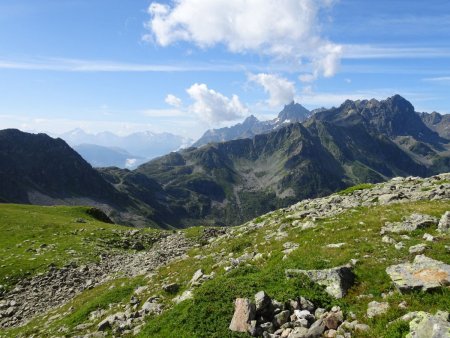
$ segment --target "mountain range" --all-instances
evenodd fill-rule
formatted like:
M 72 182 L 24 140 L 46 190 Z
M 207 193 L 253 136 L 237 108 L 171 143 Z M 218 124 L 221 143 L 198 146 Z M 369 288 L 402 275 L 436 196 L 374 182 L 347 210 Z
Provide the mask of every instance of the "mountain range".
M 96 167 L 115 166 L 122 168 L 134 168 L 147 161 L 154 158 L 182 148 L 190 145 L 193 141 L 188 138 L 168 133 L 156 133 L 148 131 L 134 133 L 124 136 L 120 136 L 110 132 L 103 132 L 95 134 L 88 133 L 81 129 L 75 129 L 59 136 L 78 151 L 90 164 Z
M 269 211 L 285 206 L 306 198 L 322 196 L 349 186 L 365 182 L 380 182 L 396 176 L 429 176 L 437 173 L 450 171 L 450 142 L 442 131 L 447 129 L 442 125 L 434 131 L 424 121 L 424 115 L 416 112 L 412 104 L 397 94 L 385 100 L 373 100 L 345 101 L 340 107 L 317 111 L 302 123 L 285 123 L 271 131 L 245 138 L 184 149 L 149 161 L 134 170 L 115 168 L 93 169 L 61 140 L 55 140 L 43 135 L 32 135 L 11 130 L 2 132 L 0 173 L 12 183 L 7 189 L 2 188 L 2 201 L 40 203 L 37 199 L 17 197 L 30 196 L 30 191 L 38 191 L 43 195 L 47 193 L 58 202 L 77 203 L 75 197 L 85 205 L 86 201 L 106 205 L 108 214 L 114 219 L 139 226 L 182 227 L 201 224 L 222 226 L 238 224 Z M 21 194 L 15 194 L 15 187 L 20 187 Z M 38 149 L 45 149 L 45 154 L 41 154 Z
M 286 124 L 305 121 L 311 114 L 309 110 L 308 110 L 299 103 L 292 102 L 285 106 L 276 119 L 265 121 L 259 121 L 256 117 L 252 115 L 246 118 L 242 123 L 229 127 L 217 129 L 212 129 L 205 132 L 203 136 L 191 146 L 197 147 L 214 142 L 223 142 L 238 139 L 251 138 L 256 135 L 270 132 L 275 130 Z

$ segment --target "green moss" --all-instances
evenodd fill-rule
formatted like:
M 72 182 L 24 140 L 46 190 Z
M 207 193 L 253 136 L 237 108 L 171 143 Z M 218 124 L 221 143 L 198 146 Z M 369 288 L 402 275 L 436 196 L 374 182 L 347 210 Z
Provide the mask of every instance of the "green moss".
M 374 184 L 366 183 L 362 184 L 361 184 L 350 187 L 341 191 L 337 192 L 337 194 L 342 195 L 349 195 L 355 191 L 361 190 L 370 189 L 374 187 Z

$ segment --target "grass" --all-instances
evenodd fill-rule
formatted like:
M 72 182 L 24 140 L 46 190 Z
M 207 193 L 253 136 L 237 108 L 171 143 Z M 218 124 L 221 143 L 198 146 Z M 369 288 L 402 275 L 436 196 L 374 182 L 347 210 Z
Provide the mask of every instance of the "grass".
M 361 184 L 353 186 L 337 192 L 337 194 L 342 195 L 349 195 L 355 191 L 361 190 L 370 189 L 375 186 L 373 185 L 375 184 L 365 183 L 363 184 Z
M 347 314 L 353 311 L 359 321 L 366 323 L 371 327 L 370 331 L 353 337 L 404 337 L 409 325 L 400 322 L 388 325 L 392 321 L 410 311 L 424 310 L 432 313 L 450 308 L 450 290 L 444 289 L 431 293 L 415 292 L 404 295 L 396 293 L 384 299 L 382 295 L 394 290 L 392 283 L 385 270 L 390 265 L 413 260 L 414 256 L 409 254 L 408 247 L 423 242 L 422 235 L 427 232 L 436 237 L 436 241 L 427 243 L 427 256 L 450 264 L 450 257 L 445 246 L 449 241 L 449 236 L 437 233 L 435 228 L 421 229 L 408 234 L 410 239 L 403 239 L 399 233 L 390 235 L 397 241 L 403 241 L 405 249 L 396 250 L 393 245 L 381 242 L 380 230 L 385 222 L 400 221 L 403 217 L 415 212 L 428 214 L 438 217 L 450 208 L 450 201 L 424 201 L 351 209 L 337 216 L 316 221 L 317 227 L 302 231 L 291 226 L 294 219 L 279 211 L 260 217 L 257 221 L 264 221 L 265 226 L 258 229 L 242 227 L 234 228 L 229 236 L 209 243 L 201 240 L 203 227 L 186 229 L 186 236 L 198 244 L 188 252 L 188 256 L 182 260 L 177 260 L 161 268 L 146 279 L 140 277 L 111 282 L 85 292 L 63 307 L 35 320 L 22 328 L 8 331 L 8 336 L 15 336 L 18 332 L 26 336 L 52 336 L 60 327 L 67 327 L 68 336 L 74 334 L 73 327 L 86 321 L 93 309 L 103 308 L 110 314 L 124 308 L 135 287 L 145 284 L 149 289 L 140 297 L 143 302 L 147 296 L 159 295 L 166 310 L 161 316 L 148 319 L 139 337 L 246 337 L 246 335 L 235 334 L 227 329 L 233 313 L 234 300 L 238 297 L 251 297 L 261 289 L 281 302 L 299 295 L 309 299 L 317 306 L 330 307 L 338 304 Z M 322 288 L 301 277 L 286 280 L 284 272 L 286 268 L 314 269 L 328 268 L 348 263 L 352 259 L 358 259 L 355 269 L 357 283 L 342 300 L 336 300 L 327 295 Z M 215 273 L 216 277 L 195 289 L 194 298 L 176 305 L 171 301 L 174 296 L 161 290 L 163 284 L 175 282 L 181 286 L 178 295 L 188 288 L 189 281 L 197 269 L 202 269 L 206 274 Z M 387 314 L 371 319 L 366 318 L 367 304 L 372 300 L 389 302 L 391 307 Z M 230 265 L 230 258 L 236 258 L 249 252 L 262 253 L 262 259 L 250 260 L 227 272 L 223 268 Z M 283 259 L 283 246 L 285 242 L 299 243 L 299 248 Z M 38 322 L 44 318 L 49 323 L 47 328 L 39 328 Z M 80 216 L 82 209 L 65 218 L 66 221 Z M 346 243 L 340 248 L 328 248 L 327 244 Z M 278 230 L 281 224 L 286 224 L 284 238 Z M 63 316 L 53 321 L 47 319 L 55 313 Z M 405 310 L 397 308 L 405 300 L 409 307 Z M 91 322 L 93 328 L 97 322 Z
M 49 207 L 26 205 L 0 204 L 0 254 L 1 258 L 0 273 L 0 284 L 7 288 L 13 285 L 22 278 L 46 271 L 50 264 L 60 267 L 70 262 L 81 264 L 98 260 L 99 253 L 107 251 L 122 251 L 120 244 L 121 238 L 130 228 L 122 226 L 104 223 L 91 216 L 91 208 L 83 207 L 53 206 Z M 143 229 L 142 232 L 152 236 L 157 236 L 158 230 Z

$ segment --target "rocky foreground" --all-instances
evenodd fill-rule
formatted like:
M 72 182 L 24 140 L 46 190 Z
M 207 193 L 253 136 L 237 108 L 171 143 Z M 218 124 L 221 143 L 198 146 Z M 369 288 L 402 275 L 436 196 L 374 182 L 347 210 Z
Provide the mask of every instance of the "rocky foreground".
M 205 229 L 196 244 L 180 232 L 164 236 L 149 250 L 131 254 L 103 257 L 101 263 L 82 266 L 67 266 L 62 269 L 51 268 L 47 273 L 21 281 L 13 290 L 0 294 L 0 325 L 4 328 L 23 325 L 33 318 L 67 303 L 78 294 L 119 277 L 130 277 L 152 273 L 157 276 L 160 269 L 178 261 L 195 266 L 207 259 L 212 260 L 211 273 L 205 273 L 201 268 L 188 276 L 173 272 L 153 289 L 151 285 L 136 289 L 130 301 L 108 311 L 91 312 L 88 321 L 71 330 L 61 326 L 60 335 L 78 332 L 78 336 L 137 335 L 143 328 L 143 324 L 194 297 L 202 285 L 214 280 L 219 275 L 226 276 L 239 267 L 257 265 L 262 267 L 272 254 L 263 249 L 280 242 L 283 263 L 306 248 L 293 234 L 316 233 L 317 241 L 325 223 L 347 212 L 353 213 L 358 207 L 375 207 L 422 201 L 450 201 L 450 174 L 443 174 L 424 179 L 417 177 L 397 178 L 382 184 L 358 187 L 327 197 L 302 201 L 290 207 L 270 213 L 238 227 L 222 229 Z M 384 269 L 393 287 L 382 299 L 368 301 L 364 317 L 359 317 L 338 307 L 323 308 L 304 298 L 293 297 L 288 302 L 278 302 L 263 292 L 256 294 L 254 298 L 236 298 L 234 315 L 223 319 L 229 322 L 229 332 L 236 331 L 250 335 L 277 338 L 346 337 L 366 337 L 371 327 L 364 322 L 381 317 L 393 309 L 388 298 L 419 292 L 430 293 L 450 286 L 450 264 L 428 256 L 429 249 L 437 242 L 446 242 L 445 250 L 450 254 L 450 210 L 435 217 L 423 212 L 413 212 L 394 222 L 384 221 L 384 216 L 380 215 L 381 226 L 375 235 L 382 248 L 406 253 L 403 260 L 395 260 Z M 322 286 L 327 294 L 334 299 L 343 299 L 360 283 L 371 282 L 358 280 L 355 271 L 362 261 L 370 260 L 370 254 L 350 259 L 347 264 L 321 269 L 308 269 L 288 268 L 280 279 L 307 279 Z M 450 337 L 448 307 L 436 312 L 411 311 L 395 320 L 408 322 L 411 338 Z M 237 255 L 238 248 L 227 249 L 227 243 L 240 238 L 255 238 L 254 242 Z M 329 238 L 323 248 L 338 253 L 350 245 L 348 241 L 334 242 Z M 403 301 L 395 306 L 402 310 L 408 309 L 409 303 Z M 355 238 L 356 247 L 364 244 L 364 238 Z M 358 299 L 372 299 L 373 295 L 361 294 Z M 364 227 L 366 223 L 362 219 L 359 226 Z

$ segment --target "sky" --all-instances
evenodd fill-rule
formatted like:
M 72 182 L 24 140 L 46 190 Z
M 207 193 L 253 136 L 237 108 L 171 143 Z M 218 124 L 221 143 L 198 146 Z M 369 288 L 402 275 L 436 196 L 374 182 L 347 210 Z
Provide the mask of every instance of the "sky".
M 273 118 L 288 103 L 294 100 L 310 109 L 337 106 L 347 99 L 383 99 L 398 93 L 411 101 L 417 111 L 450 113 L 450 2 L 446 0 L 269 0 L 187 0 L 165 1 L 131 0 L 0 0 L 0 128 L 18 128 L 22 130 L 58 134 L 77 128 L 93 133 L 108 131 L 123 135 L 138 131 L 169 132 L 197 139 L 207 129 L 234 124 L 253 114 L 261 119 Z

